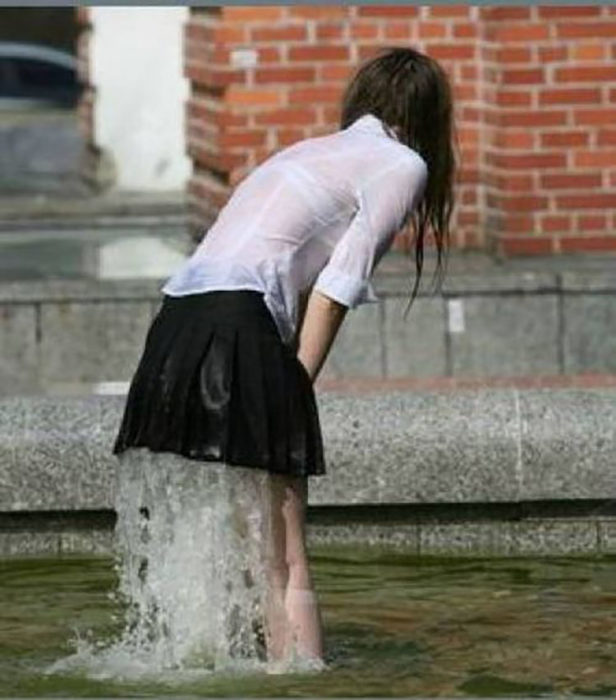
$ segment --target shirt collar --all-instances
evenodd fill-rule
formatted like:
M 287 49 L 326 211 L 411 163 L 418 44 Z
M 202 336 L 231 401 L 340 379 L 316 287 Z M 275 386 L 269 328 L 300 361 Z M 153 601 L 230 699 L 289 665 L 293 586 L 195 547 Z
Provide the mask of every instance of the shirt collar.
M 392 137 L 397 141 L 401 141 L 393 131 L 391 136 L 385 129 L 383 121 L 375 115 L 371 113 L 366 113 L 359 117 L 347 127 L 348 129 L 359 130 L 363 130 L 388 137 Z

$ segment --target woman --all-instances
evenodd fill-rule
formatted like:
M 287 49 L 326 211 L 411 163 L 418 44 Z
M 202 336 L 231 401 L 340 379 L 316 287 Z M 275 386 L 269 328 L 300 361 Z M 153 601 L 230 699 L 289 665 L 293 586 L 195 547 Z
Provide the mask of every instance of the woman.
M 429 225 L 436 240 L 439 271 L 448 236 L 454 170 L 451 90 L 445 73 L 436 61 L 410 47 L 385 48 L 358 69 L 343 93 L 340 130 L 328 135 L 304 139 L 272 155 L 240 183 L 193 254 L 165 284 L 163 304 L 148 333 L 143 355 L 130 387 L 122 424 L 113 450 L 117 454 L 130 447 L 145 446 L 154 451 L 170 451 L 190 459 L 220 463 L 237 474 L 258 471 L 267 474 L 271 500 L 268 578 L 272 600 L 264 618 L 268 658 L 284 658 L 292 647 L 301 657 L 322 659 L 323 647 L 321 619 L 306 554 L 305 521 L 308 476 L 325 474 L 321 435 L 313 385 L 348 309 L 377 299 L 369 278 L 398 231 L 412 220 L 414 224 L 417 274 L 410 301 L 416 296 L 422 269 L 424 236 Z

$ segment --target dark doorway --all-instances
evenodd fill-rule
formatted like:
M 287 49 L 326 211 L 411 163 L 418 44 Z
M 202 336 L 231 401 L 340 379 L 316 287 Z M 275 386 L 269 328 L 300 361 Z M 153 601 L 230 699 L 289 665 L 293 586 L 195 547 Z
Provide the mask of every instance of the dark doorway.
M 76 7 L 5 7 L 0 9 L 0 41 L 20 42 L 40 44 L 76 54 L 76 41 L 78 34 L 78 28 L 76 20 Z

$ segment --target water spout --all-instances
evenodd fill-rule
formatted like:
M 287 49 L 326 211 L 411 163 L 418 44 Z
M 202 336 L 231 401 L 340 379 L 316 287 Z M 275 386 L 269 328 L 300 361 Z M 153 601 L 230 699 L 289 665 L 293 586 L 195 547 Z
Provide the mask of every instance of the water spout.
M 149 655 L 152 664 L 160 668 L 175 668 L 208 665 L 212 670 L 258 664 L 265 661 L 264 635 L 264 605 L 266 590 L 268 474 L 264 471 L 242 467 L 231 467 L 215 462 L 204 463 L 169 453 L 153 453 L 142 448 L 125 453 L 119 461 L 117 491 L 116 557 L 120 596 L 127 604 L 127 624 L 121 644 Z

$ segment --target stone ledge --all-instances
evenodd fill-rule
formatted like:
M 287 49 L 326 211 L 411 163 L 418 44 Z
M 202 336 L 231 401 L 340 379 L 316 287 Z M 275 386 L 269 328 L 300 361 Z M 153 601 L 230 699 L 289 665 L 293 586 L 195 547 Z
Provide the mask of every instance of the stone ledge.
M 149 192 L 110 190 L 98 195 L 86 194 L 77 197 L 72 193 L 67 197 L 62 197 L 57 194 L 25 194 L 6 197 L 0 197 L 0 232 L 26 226 L 30 229 L 39 227 L 50 228 L 63 223 L 72 226 L 78 226 L 86 222 L 90 228 L 100 218 L 108 218 L 170 216 L 187 216 L 187 200 L 184 191 Z
M 481 523 L 475 522 L 422 524 L 418 523 L 324 524 L 307 522 L 306 533 L 308 547 L 348 545 L 401 551 L 418 556 L 498 557 L 557 556 L 599 556 L 616 554 L 616 518 L 596 519 L 530 519 L 520 522 L 503 522 Z M 113 528 L 104 529 L 52 531 L 36 530 L 0 531 L 0 557 L 15 557 L 48 555 L 55 556 L 78 554 L 109 556 L 113 555 Z
M 316 505 L 462 503 L 491 503 L 547 500 L 605 499 L 616 492 L 614 469 L 616 462 L 616 391 L 608 389 L 493 389 L 450 393 L 398 392 L 348 396 L 332 393 L 319 394 L 318 399 L 328 473 L 311 479 L 309 504 Z M 110 452 L 126 397 L 112 395 L 80 397 L 14 397 L 0 399 L 0 512 L 108 509 L 113 507 L 116 457 Z

